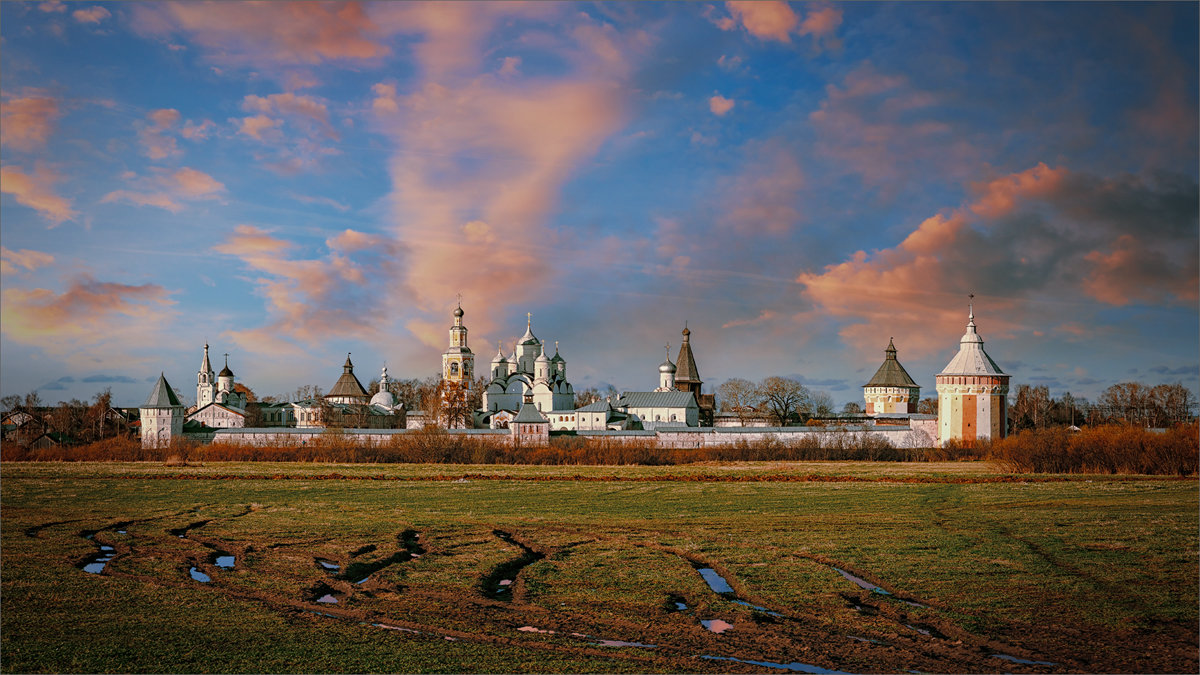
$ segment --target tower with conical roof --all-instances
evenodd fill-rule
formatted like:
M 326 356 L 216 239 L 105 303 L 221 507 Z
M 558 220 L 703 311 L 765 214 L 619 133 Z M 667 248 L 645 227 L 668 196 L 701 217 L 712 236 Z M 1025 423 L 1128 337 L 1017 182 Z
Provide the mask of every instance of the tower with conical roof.
M 449 330 L 449 345 L 442 357 L 442 379 L 447 382 L 452 382 L 467 389 L 471 388 L 474 375 L 474 355 L 468 345 L 467 330 L 463 323 L 464 312 L 460 305 L 453 311 L 454 321 Z
M 868 383 L 864 385 L 865 413 L 869 415 L 900 413 L 916 413 L 920 395 L 920 388 L 907 372 L 897 359 L 897 352 L 893 340 L 889 338 L 889 344 L 885 351 L 885 360 Z
M 348 352 L 342 374 L 324 398 L 328 403 L 351 404 L 365 404 L 370 401 L 367 392 L 353 372 L 353 365 Z
M 199 371 L 197 375 L 197 398 L 196 409 L 202 408 L 206 405 L 215 401 L 216 397 L 216 374 L 211 365 L 209 357 L 209 346 L 207 341 L 204 346 L 204 353 L 202 363 Z
M 699 425 L 704 426 L 712 426 L 715 409 L 715 395 L 702 393 L 702 382 L 690 342 L 691 332 L 686 323 L 682 333 L 682 343 L 675 363 L 676 369 L 674 380 L 674 388 L 680 391 L 693 393 L 699 407 Z
M 983 349 L 983 341 L 977 332 L 972 303 L 969 309 L 969 318 L 965 334 L 961 337 L 959 351 L 941 373 L 937 374 L 939 444 L 944 444 L 952 439 L 969 443 L 988 438 L 1004 438 L 1007 434 L 1007 397 L 1010 379 Z
M 160 377 L 154 386 L 146 402 L 139 409 L 141 428 L 142 446 L 148 448 L 169 446 L 174 438 L 182 438 L 185 410 L 177 395 L 165 379 L 165 375 L 160 373 Z

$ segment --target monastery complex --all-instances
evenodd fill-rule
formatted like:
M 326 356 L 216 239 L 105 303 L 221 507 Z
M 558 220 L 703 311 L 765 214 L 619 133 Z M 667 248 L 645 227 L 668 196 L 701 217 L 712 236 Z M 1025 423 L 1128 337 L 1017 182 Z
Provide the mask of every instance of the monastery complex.
M 955 441 L 967 442 L 1007 436 L 1007 397 L 1010 378 L 984 350 L 971 307 L 957 354 L 936 377 L 938 415 L 917 414 L 920 387 L 899 362 L 894 342 L 889 340 L 883 363 L 863 388 L 865 416 L 818 426 L 767 426 L 764 419 L 716 412 L 715 395 L 705 392 L 686 325 L 675 361 L 668 356 L 658 368 L 657 387 L 643 391 L 630 391 L 579 407 L 557 341 L 551 357 L 545 343 L 534 334 L 530 314 L 523 334 L 508 353 L 499 343 L 481 391 L 476 393 L 475 356 L 470 347 L 462 306 L 454 309 L 448 347 L 442 356 L 440 419 L 421 411 L 410 411 L 390 390 L 386 366 L 382 370 L 378 392 L 370 396 L 356 375 L 348 354 L 340 376 L 326 395 L 293 402 L 258 404 L 253 425 L 247 425 L 250 405 L 238 390 L 227 357 L 220 373 L 212 371 L 207 343 L 197 377 L 196 406 L 186 410 L 163 375 L 140 410 L 143 446 L 163 446 L 175 439 L 255 444 L 309 441 L 333 429 L 366 442 L 385 442 L 389 437 L 429 426 L 449 427 L 448 432 L 491 437 L 522 445 L 545 444 L 551 435 L 569 434 L 587 438 L 651 441 L 667 447 L 700 447 L 771 438 L 784 441 L 851 433 L 880 436 L 896 447 L 929 447 Z M 482 404 L 474 410 L 462 407 L 478 393 Z

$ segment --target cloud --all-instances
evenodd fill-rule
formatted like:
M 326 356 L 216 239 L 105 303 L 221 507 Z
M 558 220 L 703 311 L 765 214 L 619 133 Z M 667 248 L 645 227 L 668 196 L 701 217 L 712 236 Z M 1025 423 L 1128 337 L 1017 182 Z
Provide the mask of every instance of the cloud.
M 196 199 L 212 199 L 216 198 L 225 191 L 225 186 L 206 173 L 190 168 L 184 167 L 170 174 L 168 181 L 176 190 L 180 194 L 187 198 Z
M 718 94 L 713 96 L 709 100 L 709 107 L 711 112 L 718 116 L 722 116 L 729 112 L 735 105 L 735 101 L 731 99 L 727 99 Z
M 1033 168 L 986 182 L 976 184 L 971 187 L 978 195 L 976 202 L 969 207 L 975 213 L 988 218 L 997 218 L 1007 215 L 1012 211 L 1019 200 L 1035 197 L 1045 196 L 1056 191 L 1067 172 L 1063 169 L 1051 169 L 1042 162 Z
M 858 174 L 869 187 L 880 187 L 891 192 L 899 192 L 929 165 L 936 165 L 942 173 L 969 175 L 980 163 L 977 150 L 971 145 L 969 132 L 945 116 L 941 95 L 915 88 L 906 76 L 881 73 L 868 61 L 848 73 L 840 86 L 832 83 L 826 86 L 826 97 L 808 117 L 817 138 L 815 152 L 841 164 L 848 172 Z
M 288 196 L 302 203 L 324 205 L 335 209 L 342 212 L 346 212 L 352 209 L 350 206 L 328 197 L 308 195 L 293 192 L 289 192 Z
M 60 0 L 47 0 L 49 1 L 39 3 L 37 8 L 41 11 L 47 13 L 64 13 L 67 9 L 66 5 Z
M 324 241 L 328 254 L 318 259 L 298 259 L 290 256 L 295 246 L 265 230 L 249 225 L 239 225 L 229 237 L 213 250 L 239 258 L 253 274 L 258 293 L 265 301 L 268 322 L 262 326 L 225 333 L 242 348 L 256 353 L 297 352 L 301 345 L 333 338 L 378 338 L 385 326 L 379 322 L 362 320 L 374 312 L 386 316 L 389 298 L 405 295 L 398 283 L 399 271 L 396 262 L 404 252 L 402 246 L 387 238 L 348 229 Z
M 265 97 L 254 95 L 246 95 L 241 106 L 248 112 L 258 112 L 260 117 L 273 115 L 288 117 L 302 124 L 314 125 L 330 138 L 337 139 L 338 135 L 330 124 L 327 106 L 316 98 L 287 92 L 288 93 L 272 94 Z
M 69 363 L 80 365 L 110 358 L 129 359 L 130 364 L 144 360 L 137 350 L 158 343 L 162 338 L 159 331 L 175 316 L 169 291 L 156 284 L 131 285 L 98 281 L 84 275 L 70 281 L 66 290 L 60 294 L 44 288 L 27 289 L 9 286 L 3 290 L 0 314 L 3 333 L 15 342 L 34 346 L 49 354 L 66 358 Z
M 280 122 L 265 115 L 258 115 L 250 117 L 242 118 L 239 124 L 238 132 L 259 140 L 266 140 L 271 136 L 271 132 L 276 132 Z
M 183 210 L 183 205 L 164 192 L 141 193 L 127 190 L 115 190 L 104 195 L 99 202 L 103 204 L 121 202 L 127 202 L 139 206 L 153 206 L 177 213 Z
M 53 97 L 31 91 L 24 96 L 16 98 L 8 98 L 0 102 L 0 142 L 6 149 L 27 152 L 38 150 L 45 145 L 53 129 L 55 120 L 60 116 L 58 101 Z
M 27 174 L 20 168 L 13 166 L 0 166 L 0 192 L 13 195 L 17 202 L 35 210 L 54 227 L 65 221 L 73 219 L 79 214 L 72 209 L 70 201 L 57 195 L 53 190 L 53 186 L 58 180 L 58 174 L 38 163 L 33 174 Z
M 492 72 L 495 63 L 468 47 L 487 33 L 503 11 L 545 11 L 535 7 L 514 7 L 507 4 L 474 6 L 487 11 L 469 14 L 465 5 L 387 5 L 388 22 L 405 15 L 427 31 L 416 56 L 424 79 L 403 93 L 389 80 L 373 86 L 375 126 L 395 147 L 390 163 L 393 191 L 389 199 L 396 236 L 411 249 L 406 274 L 416 312 L 439 312 L 435 320 L 413 318 L 405 325 L 426 344 L 442 345 L 445 304 L 459 292 L 468 299 L 505 298 L 473 314 L 473 329 L 486 334 L 505 305 L 537 296 L 569 256 L 561 255 L 564 233 L 548 228 L 547 217 L 556 208 L 559 190 L 575 169 L 623 126 L 627 118 L 626 83 L 633 59 L 644 49 L 646 36 L 637 30 L 625 33 L 573 13 L 543 48 L 565 65 L 563 72 L 553 77 L 502 78 Z M 451 40 L 456 26 L 468 37 Z M 470 240 L 489 242 L 484 252 Z
M 740 319 L 732 320 L 722 324 L 721 328 L 728 328 L 744 326 L 751 326 L 774 320 L 778 315 L 775 311 L 767 309 L 763 309 L 757 317 L 746 319 Z
M 501 67 L 498 72 L 498 75 L 506 77 L 510 77 L 519 74 L 519 68 L 522 61 L 520 57 L 504 57 Z
M 814 9 L 808 14 L 800 25 L 798 31 L 800 35 L 812 35 L 816 37 L 825 37 L 833 35 L 841 24 L 843 18 L 841 9 L 831 6 L 826 6 Z
M 152 179 L 144 179 L 132 176 L 134 183 L 138 190 L 116 190 L 108 193 L 101 198 L 100 203 L 128 202 L 138 206 L 153 206 L 177 213 L 184 209 L 183 201 L 206 200 L 220 199 L 226 190 L 224 185 L 206 173 L 186 167 L 171 172 L 161 171 Z
M 162 37 L 183 34 L 205 49 L 210 59 L 222 63 L 244 65 L 289 65 L 331 62 L 376 60 L 390 53 L 377 26 L 360 3 L 286 2 L 254 3 L 199 2 L 172 2 L 168 3 L 140 3 L 133 5 L 133 27 L 141 34 Z
M 799 18 L 786 2 L 771 0 L 733 0 L 726 3 L 726 7 L 747 32 L 761 40 L 774 40 L 785 43 L 790 43 L 790 33 L 799 25 Z
M 791 152 L 779 146 L 772 147 L 772 141 L 751 144 L 746 153 L 753 159 L 741 174 L 731 179 L 721 191 L 726 210 L 722 215 L 721 222 L 742 233 L 781 235 L 789 231 L 803 218 L 798 208 L 799 194 L 806 181 L 801 167 Z
M 22 249 L 14 251 L 4 247 L 0 246 L 0 275 L 16 274 L 23 270 L 27 272 L 31 272 L 39 268 L 52 264 L 54 260 L 54 255 L 29 249 Z
M 1138 301 L 1153 304 L 1196 303 L 1200 277 L 1195 251 L 1200 242 L 1196 226 L 1200 192 L 1195 179 L 1179 176 L 1149 180 L 1132 176 L 1102 177 L 1039 166 L 974 185 L 978 200 L 927 218 L 896 247 L 871 252 L 859 251 L 847 260 L 796 277 L 805 298 L 812 302 L 814 316 L 832 316 L 846 323 L 839 334 L 856 349 L 869 350 L 881 335 L 906 335 L 905 341 L 914 354 L 923 355 L 946 347 L 945 336 L 961 331 L 964 320 L 962 299 L 968 292 L 977 292 L 976 310 L 981 332 L 996 337 L 1020 334 L 1028 325 L 1050 325 L 1063 319 L 1057 303 L 1067 301 L 1086 307 L 1089 298 L 1114 307 Z M 1061 323 L 1057 330 L 1072 334 L 1074 323 Z
M 115 383 L 136 384 L 140 381 L 130 377 L 122 375 L 96 374 L 82 378 L 80 381 L 84 383 Z
M 137 123 L 139 140 L 143 147 L 144 154 L 152 159 L 159 160 L 179 154 L 176 139 L 165 133 L 180 122 L 181 115 L 177 109 L 158 109 L 146 114 L 150 124 Z
M 98 24 L 105 19 L 110 18 L 111 14 L 108 10 L 101 6 L 94 6 L 89 8 L 76 10 L 72 13 L 73 18 L 80 23 L 85 23 Z

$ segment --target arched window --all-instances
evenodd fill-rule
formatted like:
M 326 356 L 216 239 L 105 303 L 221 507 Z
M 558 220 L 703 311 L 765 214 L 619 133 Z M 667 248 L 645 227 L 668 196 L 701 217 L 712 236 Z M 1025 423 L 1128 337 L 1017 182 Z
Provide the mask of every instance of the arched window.
M 457 376 L 459 372 L 459 366 L 457 362 L 451 362 L 450 367 L 450 376 Z

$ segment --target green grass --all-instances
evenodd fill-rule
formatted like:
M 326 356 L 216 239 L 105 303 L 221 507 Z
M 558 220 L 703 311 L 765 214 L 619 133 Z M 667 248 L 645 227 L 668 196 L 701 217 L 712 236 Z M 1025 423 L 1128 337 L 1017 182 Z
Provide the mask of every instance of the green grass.
M 649 467 L 231 464 L 176 468 L 144 463 L 76 464 L 5 463 L 1 468 L 0 662 L 5 672 L 569 672 L 763 671 L 733 662 L 696 659 L 701 654 L 808 664 L 861 672 L 915 669 L 948 672 L 1159 671 L 1197 671 L 1198 504 L 1196 480 L 1072 476 L 1070 481 L 979 482 L 1005 475 L 985 462 L 930 464 L 811 462 Z M 386 565 L 360 587 L 318 568 L 314 558 L 370 565 L 405 550 L 399 535 L 409 529 L 420 532 L 421 558 Z M 494 534 L 497 529 L 546 556 L 520 571 L 508 601 L 487 598 L 482 580 L 523 552 Z M 714 566 L 732 583 L 740 598 L 785 616 L 777 619 L 712 593 L 692 564 Z M 696 476 L 845 476 L 873 482 L 696 482 Z M 100 576 L 74 567 L 97 548 L 79 535 L 88 529 L 120 554 Z M 928 608 L 915 607 L 863 591 L 832 570 L 834 564 Z M 1019 665 L 989 657 L 996 652 L 1058 663 L 1052 667 Z M 594 638 L 656 643 L 657 649 L 599 647 Z M 223 571 L 209 564 L 216 549 L 237 555 L 237 569 Z M 346 477 L 450 478 L 436 481 L 305 479 L 336 473 Z M 721 636 L 702 629 L 698 621 L 714 617 L 735 625 Z M 333 608 L 313 602 L 319 588 L 344 594 Z M 243 479 L 149 480 L 153 476 L 239 476 Z M 189 580 L 192 564 L 214 578 L 209 585 Z M 181 540 L 168 531 L 207 520 Z M 419 634 L 372 628 L 376 622 L 419 630 Z M 689 610 L 671 613 L 668 598 L 683 598 Z M 905 625 L 934 629 L 946 639 L 923 636 Z M 848 635 L 884 640 L 887 648 L 848 639 Z M 452 481 L 468 473 L 500 479 Z M 524 625 L 557 633 L 519 632 Z M 531 480 L 576 477 L 613 480 Z

